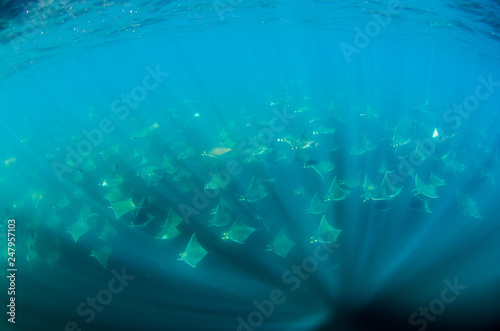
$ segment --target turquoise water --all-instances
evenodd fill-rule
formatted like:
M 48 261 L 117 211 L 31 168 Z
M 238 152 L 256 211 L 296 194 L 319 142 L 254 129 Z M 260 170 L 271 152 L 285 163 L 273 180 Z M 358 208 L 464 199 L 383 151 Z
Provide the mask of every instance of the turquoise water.
M 15 316 L 3 313 L 1 330 L 496 330 L 500 288 L 498 204 L 500 110 L 500 3 L 493 1 L 218 1 L 71 1 L 47 2 L 5 1 L 0 3 L 0 112 L 0 176 L 1 212 L 2 279 L 15 272 L 14 294 L 11 281 L 2 283 L 3 309 L 15 297 Z

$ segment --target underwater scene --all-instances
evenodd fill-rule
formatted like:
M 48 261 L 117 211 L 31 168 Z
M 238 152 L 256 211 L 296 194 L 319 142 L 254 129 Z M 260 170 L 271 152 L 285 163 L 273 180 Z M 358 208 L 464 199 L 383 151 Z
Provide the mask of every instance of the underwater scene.
M 389 331 L 500 330 L 500 2 L 496 0 L 376 0 L 358 1 L 210 0 L 206 1 L 132 0 L 4 0 L 0 2 L 0 216 L 2 330 L 122 331 L 270 331 L 385 330 Z

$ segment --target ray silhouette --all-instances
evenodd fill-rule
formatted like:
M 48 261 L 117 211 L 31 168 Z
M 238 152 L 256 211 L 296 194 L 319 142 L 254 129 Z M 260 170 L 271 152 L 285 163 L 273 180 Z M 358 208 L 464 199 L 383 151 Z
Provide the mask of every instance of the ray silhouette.
M 90 229 L 87 224 L 83 220 L 79 220 L 70 227 L 68 231 L 72 237 L 75 243 L 79 240 L 79 238 L 89 231 Z
M 430 179 L 430 184 L 431 184 L 437 187 L 446 185 L 445 180 L 441 178 L 440 178 L 433 172 L 431 172 Z
M 112 205 L 113 204 L 120 201 L 125 199 L 126 195 L 126 194 L 123 193 L 119 187 L 114 187 L 105 195 L 105 199 L 109 201 Z
M 269 194 L 262 182 L 263 181 L 252 176 L 251 182 L 243 198 L 246 201 L 251 202 L 255 202 L 260 200 L 264 198 Z
M 121 173 L 120 167 L 118 163 L 117 163 L 113 169 L 111 174 L 108 178 L 104 179 L 101 185 L 105 187 L 115 187 L 124 183 L 124 179 Z
M 230 239 L 238 243 L 243 244 L 244 244 L 246 240 L 256 229 L 247 225 L 241 216 L 238 216 L 238 217 L 231 227 L 227 232 L 223 234 L 223 239 Z
M 415 188 L 413 191 L 418 194 L 421 194 L 427 197 L 432 198 L 437 198 L 439 197 L 436 192 L 436 186 L 432 184 L 427 184 L 422 181 L 418 175 L 416 175 L 415 178 Z
M 140 207 L 136 206 L 133 201 L 132 198 L 128 198 L 130 199 L 119 201 L 115 203 L 114 203 L 112 208 L 114 213 L 117 220 L 123 216 L 124 215 L 134 211 Z
M 335 168 L 333 163 L 329 161 L 325 161 L 310 165 L 308 165 L 304 166 L 312 169 L 317 172 L 323 182 L 324 180 L 324 175 L 334 170 L 334 168 Z
M 390 184 L 390 180 L 388 179 L 391 174 L 390 173 L 386 173 L 383 178 L 381 185 L 379 186 L 374 185 L 372 181 L 369 179 L 368 175 L 365 175 L 365 179 L 363 187 L 364 191 L 363 197 L 364 201 L 371 200 L 389 200 L 399 195 L 402 190 L 402 186 L 398 187 L 394 187 L 394 186 Z
M 278 255 L 284 258 L 285 258 L 289 255 L 288 254 L 295 244 L 292 240 L 288 238 L 283 229 L 281 229 L 272 242 L 269 246 L 268 250 L 273 252 Z
M 211 225 L 218 226 L 224 226 L 230 223 L 231 222 L 232 218 L 230 213 L 232 209 L 232 206 L 223 198 L 221 198 L 221 199 L 217 205 L 213 213 L 213 218 L 210 222 Z
M 314 214 L 322 214 L 326 212 L 326 208 L 327 208 L 326 204 L 318 198 L 318 194 L 316 193 L 315 193 L 309 205 L 308 212 Z
M 471 216 L 471 217 L 480 219 L 482 216 L 478 210 L 477 207 L 476 202 L 471 199 L 469 195 L 461 193 L 457 191 L 456 193 L 457 195 L 457 201 L 461 210 L 462 214 Z
M 323 216 L 313 239 L 314 242 L 329 243 L 335 242 L 336 241 L 338 236 L 341 232 L 343 230 L 333 228 L 328 222 L 325 215 L 323 215 Z
M 165 220 L 161 226 L 157 234 L 156 238 L 163 239 L 171 239 L 177 237 L 180 233 L 178 226 L 184 219 L 175 211 L 173 207 L 171 207 L 167 215 Z
M 116 230 L 109 220 L 106 220 L 106 221 L 102 230 L 99 234 L 98 236 L 100 239 L 107 240 L 112 240 L 117 235 L 117 231 Z
M 421 211 L 427 213 L 432 214 L 432 212 L 429 207 L 429 201 L 426 197 L 418 196 L 420 195 L 415 195 L 412 199 L 410 211 L 411 210 Z
M 178 169 L 175 165 L 175 160 L 174 160 L 166 155 L 164 155 L 163 158 L 160 168 L 166 173 L 171 175 L 177 172 L 178 170 Z
M 108 265 L 110 256 L 113 252 L 113 249 L 109 246 L 105 245 L 91 251 L 91 256 L 95 257 L 98 262 L 106 269 L 108 269 Z
M 345 189 L 341 188 L 338 182 L 337 181 L 337 177 L 334 177 L 332 181 L 326 196 L 326 200 L 329 201 L 331 200 L 334 201 L 344 200 L 350 193 L 350 190 Z
M 195 233 L 193 233 L 187 246 L 184 252 L 180 253 L 179 260 L 183 261 L 194 268 L 196 268 L 196 265 L 204 258 L 208 251 L 204 249 L 198 241 Z

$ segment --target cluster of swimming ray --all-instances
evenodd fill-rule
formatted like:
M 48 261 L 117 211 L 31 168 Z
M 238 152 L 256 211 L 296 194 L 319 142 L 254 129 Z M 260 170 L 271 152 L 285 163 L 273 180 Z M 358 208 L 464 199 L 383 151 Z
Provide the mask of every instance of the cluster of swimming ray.
M 485 132 L 470 126 L 455 131 L 425 107 L 415 107 L 419 119 L 401 118 L 395 121 L 367 104 L 350 108 L 337 106 L 338 100 L 326 103 L 328 108 L 305 98 L 301 100 L 282 95 L 275 98 L 260 115 L 246 110 L 234 115 L 220 132 L 211 132 L 206 139 L 195 139 L 205 126 L 202 121 L 203 109 L 199 108 L 196 116 L 182 117 L 183 111 L 164 111 L 157 114 L 157 120 L 144 125 L 139 115 L 131 118 L 120 134 L 105 136 L 101 144 L 63 175 L 65 185 L 41 185 L 37 178 L 41 174 L 19 155 L 5 155 L 0 180 L 5 203 L 2 219 L 19 218 L 24 220 L 28 239 L 26 243 L 29 261 L 39 258 L 55 265 L 63 251 L 61 242 L 67 239 L 79 247 L 90 236 L 97 239 L 88 252 L 106 268 L 114 249 L 114 243 L 124 227 L 148 234 L 154 240 L 170 241 L 180 236 L 188 241 L 179 259 L 196 268 L 207 253 L 197 231 L 210 231 L 210 235 L 218 240 L 222 237 L 242 246 L 255 231 L 267 231 L 272 239 L 261 246 L 285 258 L 298 241 L 289 228 L 277 220 L 272 228 L 266 225 L 269 220 L 254 222 L 264 209 L 278 213 L 275 200 L 290 201 L 300 195 L 304 213 L 295 217 L 314 221 L 315 232 L 302 234 L 306 241 L 328 243 L 336 241 L 341 231 L 329 211 L 348 203 L 352 205 L 403 201 L 408 211 L 429 214 L 433 212 L 434 201 L 449 198 L 456 201 L 464 217 L 479 219 L 483 214 L 478 196 L 457 184 L 472 178 L 494 191 L 498 172 L 498 147 L 489 141 Z M 57 146 L 75 146 L 85 137 L 79 134 L 66 140 L 61 128 L 53 127 L 54 137 L 59 137 L 56 144 L 36 145 L 36 149 L 45 151 L 38 159 L 49 164 L 64 161 L 64 149 Z M 273 137 L 272 142 L 262 132 L 276 124 L 273 109 L 293 115 Z M 435 150 L 422 156 L 417 165 L 406 161 L 423 148 L 426 138 L 437 142 Z M 216 193 L 202 208 L 192 207 L 193 196 L 205 190 Z M 295 175 L 309 179 L 291 191 L 276 186 Z M 189 217 L 196 227 L 189 225 L 179 206 L 183 201 L 194 210 Z M 241 168 L 241 175 L 224 175 L 231 161 Z M 464 145 L 464 136 L 481 137 L 473 140 L 476 145 Z M 21 139 L 23 147 L 36 150 L 30 146 L 34 139 Z M 390 205 L 381 211 L 390 212 Z M 20 183 L 13 189 L 11 182 Z M 209 230 L 198 225 L 211 226 Z

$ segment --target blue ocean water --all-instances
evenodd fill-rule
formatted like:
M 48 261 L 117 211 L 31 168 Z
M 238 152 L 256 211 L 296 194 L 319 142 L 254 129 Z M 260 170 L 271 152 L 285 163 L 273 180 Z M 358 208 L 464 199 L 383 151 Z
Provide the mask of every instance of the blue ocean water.
M 0 138 L 0 171 L 2 268 L 2 330 L 497 330 L 500 301 L 499 226 L 498 217 L 500 74 L 500 3 L 496 1 L 129 1 L 4 1 L 0 2 Z

